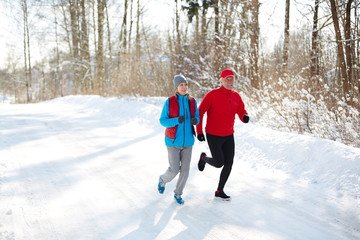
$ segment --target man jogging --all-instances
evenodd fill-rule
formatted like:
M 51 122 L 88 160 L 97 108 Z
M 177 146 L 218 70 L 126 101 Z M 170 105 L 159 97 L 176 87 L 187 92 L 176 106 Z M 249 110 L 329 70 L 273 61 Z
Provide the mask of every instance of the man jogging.
M 234 75 L 233 71 L 229 69 L 225 69 L 220 76 L 221 87 L 213 90 L 206 94 L 199 106 L 200 123 L 196 127 L 199 141 L 205 141 L 205 137 L 203 133 L 203 126 L 202 128 L 204 114 L 207 113 L 207 120 L 205 130 L 208 144 L 212 157 L 208 157 L 205 153 L 201 153 L 198 165 L 200 171 L 204 170 L 206 163 L 217 168 L 222 168 L 217 190 L 214 196 L 225 200 L 229 200 L 232 198 L 224 193 L 224 187 L 231 172 L 235 150 L 234 135 L 233 137 L 234 129 L 235 115 L 237 114 L 242 122 L 247 123 L 249 122 L 249 118 L 243 102 L 239 94 L 233 90 L 234 80 Z

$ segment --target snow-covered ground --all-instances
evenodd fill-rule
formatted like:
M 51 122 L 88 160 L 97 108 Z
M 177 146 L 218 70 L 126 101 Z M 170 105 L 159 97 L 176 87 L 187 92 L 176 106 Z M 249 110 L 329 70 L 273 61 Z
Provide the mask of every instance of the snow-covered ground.
M 232 202 L 217 201 L 213 197 L 221 170 L 206 166 L 204 173 L 197 170 L 198 157 L 203 150 L 210 154 L 206 143 L 195 142 L 189 180 L 183 194 L 185 204 L 181 206 L 173 201 L 173 191 L 177 178 L 166 186 L 165 194 L 161 195 L 157 192 L 158 177 L 168 168 L 166 149 L 164 143 L 164 129 L 158 121 L 165 98 L 104 98 L 96 96 L 71 96 L 37 104 L 19 105 L 0 103 L 0 239 L 33 239 L 40 240 L 65 239 L 126 239 L 130 240 L 165 239 L 282 239 L 317 240 L 360 239 L 360 150 L 335 142 L 307 136 L 274 131 L 260 126 L 255 123 L 244 124 L 237 120 L 235 126 L 236 154 L 233 169 L 225 189 L 226 193 L 232 196 Z

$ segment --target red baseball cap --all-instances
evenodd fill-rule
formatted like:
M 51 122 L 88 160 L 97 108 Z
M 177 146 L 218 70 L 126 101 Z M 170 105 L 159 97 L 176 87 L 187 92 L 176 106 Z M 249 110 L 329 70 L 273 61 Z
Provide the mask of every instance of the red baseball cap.
M 220 76 L 220 78 L 225 78 L 229 76 L 233 76 L 234 78 L 234 74 L 233 71 L 229 69 L 224 69 L 226 70 L 223 70 Z

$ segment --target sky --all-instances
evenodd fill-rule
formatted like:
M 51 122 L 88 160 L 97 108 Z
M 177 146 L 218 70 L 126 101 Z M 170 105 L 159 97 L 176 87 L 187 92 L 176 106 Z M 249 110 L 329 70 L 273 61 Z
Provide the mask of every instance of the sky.
M 236 116 L 235 127 L 235 156 L 232 171 L 224 190 L 232 199 L 226 202 L 214 198 L 221 170 L 207 165 L 202 173 L 198 170 L 197 164 L 201 151 L 211 155 L 206 142 L 196 141 L 193 147 L 189 177 L 183 193 L 184 205 L 178 205 L 173 199 L 177 178 L 166 184 L 164 194 L 158 194 L 157 187 L 159 176 L 168 169 L 167 151 L 164 141 L 164 128 L 158 123 L 165 98 L 151 98 L 83 96 L 68 96 L 36 104 L 9 104 L 0 102 L 0 239 L 19 240 L 35 239 L 40 240 L 74 239 L 79 240 L 177 240 L 190 239 L 221 240 L 225 239 L 238 240 L 292 240 L 296 239 L 317 240 L 360 240 L 360 149 L 347 146 L 338 142 L 308 136 L 276 131 L 261 126 L 252 120 L 251 108 L 246 107 L 250 115 L 250 123 L 244 124 Z
M 264 46 L 267 48 L 271 48 L 281 37 L 283 33 L 284 15 L 285 8 L 283 3 L 276 0 L 266 0 L 260 1 L 262 5 L 260 9 L 260 18 L 261 34 L 265 41 Z M 20 33 L 15 34 L 16 31 L 21 31 L 22 28 L 15 26 L 14 21 L 9 20 L 9 9 L 4 9 L 4 3 L 0 0 L 0 19 L 2 26 L 0 36 L 0 67 L 3 67 L 9 54 L 12 56 L 16 56 L 21 57 L 22 55 L 23 47 L 22 34 Z M 156 26 L 160 29 L 166 29 L 172 25 L 173 8 L 173 4 L 166 0 L 154 0 L 146 2 L 146 15 L 153 26 Z M 290 24 L 297 24 L 296 18 L 300 17 L 296 8 L 294 3 L 290 8 L 291 12 L 291 16 Z M 37 43 L 32 45 L 34 46 L 33 53 L 35 59 L 40 49 L 36 49 Z M 14 47 L 9 48 L 10 44 Z

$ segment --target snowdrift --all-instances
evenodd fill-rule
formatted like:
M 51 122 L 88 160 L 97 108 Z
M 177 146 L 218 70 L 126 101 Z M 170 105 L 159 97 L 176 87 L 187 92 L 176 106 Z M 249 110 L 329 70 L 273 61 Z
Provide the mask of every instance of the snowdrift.
M 173 201 L 174 181 L 166 185 L 165 193 L 161 196 L 157 191 L 157 179 L 167 168 L 167 154 L 164 142 L 164 129 L 159 123 L 159 117 L 165 98 L 105 98 L 97 96 L 70 96 L 36 104 L 18 105 L 0 104 L 0 239 L 140 239 L 333 239 L 360 239 L 360 149 L 347 146 L 340 143 L 313 137 L 275 131 L 262 127 L 253 122 L 244 125 L 237 119 L 235 126 L 236 153 L 233 169 L 225 189 L 226 193 L 233 198 L 230 202 L 215 201 L 214 197 L 220 170 L 207 166 L 203 173 L 197 170 L 198 157 L 203 150 L 210 154 L 206 143 L 195 142 L 190 173 L 183 197 L 186 203 L 181 207 Z

